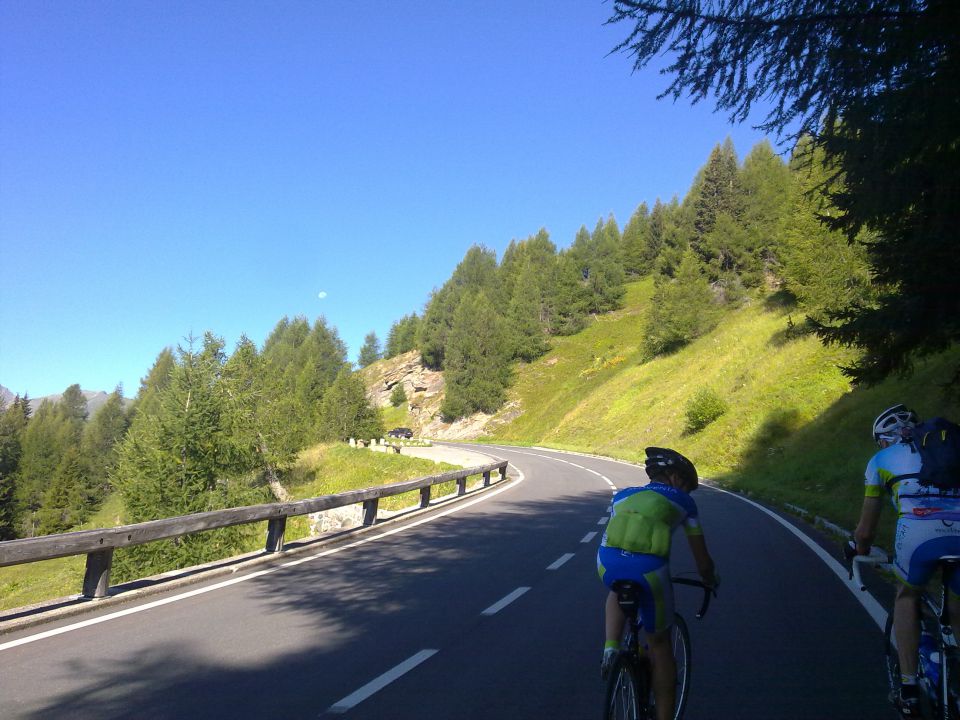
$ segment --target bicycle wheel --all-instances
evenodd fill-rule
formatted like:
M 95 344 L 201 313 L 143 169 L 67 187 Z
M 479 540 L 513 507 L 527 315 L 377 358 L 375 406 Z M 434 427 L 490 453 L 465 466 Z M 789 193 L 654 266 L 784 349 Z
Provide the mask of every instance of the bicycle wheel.
M 891 612 L 888 616 L 884 633 L 884 647 L 885 667 L 887 675 L 889 691 L 889 699 L 894 705 L 899 694 L 901 679 L 900 664 L 898 655 L 893 636 L 893 613 Z
M 674 623 L 671 629 L 671 643 L 676 664 L 677 676 L 674 720 L 682 718 L 686 703 L 689 696 L 691 669 L 691 645 L 687 626 L 681 615 L 675 614 Z
M 649 680 L 649 667 L 647 663 L 622 652 L 615 662 L 608 680 L 605 705 L 604 720 L 648 720 L 649 714 L 650 685 Z

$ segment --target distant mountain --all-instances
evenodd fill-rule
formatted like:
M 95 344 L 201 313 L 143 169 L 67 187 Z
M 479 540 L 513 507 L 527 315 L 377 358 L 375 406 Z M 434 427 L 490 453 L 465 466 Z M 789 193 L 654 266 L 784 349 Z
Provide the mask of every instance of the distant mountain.
M 91 418 L 107 401 L 110 394 L 104 391 L 91 391 L 81 390 L 87 401 L 88 414 Z M 62 393 L 37 398 L 33 397 L 29 398 L 31 411 L 35 412 L 43 402 L 47 401 L 52 402 L 57 402 L 62 398 Z M 16 394 L 4 386 L 0 384 L 0 398 L 2 398 L 4 408 L 14 400 Z M 123 400 L 125 408 L 133 401 L 125 397 Z

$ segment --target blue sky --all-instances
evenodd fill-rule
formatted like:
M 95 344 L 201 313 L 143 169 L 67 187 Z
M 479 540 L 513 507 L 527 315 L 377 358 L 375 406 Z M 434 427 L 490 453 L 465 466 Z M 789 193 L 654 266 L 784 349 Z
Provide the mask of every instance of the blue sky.
M 37 398 L 78 383 L 86 390 L 111 390 L 120 382 L 131 397 L 160 351 L 209 330 L 225 338 L 229 350 L 243 333 L 260 345 L 282 316 L 324 316 L 340 333 L 354 361 L 365 334 L 373 330 L 384 341 L 393 321 L 421 308 L 474 243 L 502 252 L 512 238 L 523 239 L 545 226 L 558 247 L 569 247 L 578 228 L 613 214 L 622 228 L 640 202 L 683 195 L 714 145 L 730 134 L 741 158 L 764 136 L 747 124 L 732 126 L 709 105 L 655 99 L 668 81 L 653 68 L 634 74 L 628 56 L 608 54 L 628 28 L 604 25 L 612 6 L 598 1 L 370 2 L 189 2 L 4 0 L 0 8 L 0 385 Z

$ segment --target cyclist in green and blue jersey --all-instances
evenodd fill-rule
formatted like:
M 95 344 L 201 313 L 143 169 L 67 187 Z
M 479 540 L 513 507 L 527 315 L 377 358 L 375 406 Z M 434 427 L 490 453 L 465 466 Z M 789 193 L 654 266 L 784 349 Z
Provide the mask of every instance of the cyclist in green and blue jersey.
M 625 488 L 614 495 L 611 515 L 597 555 L 599 576 L 609 589 L 616 580 L 633 580 L 643 588 L 639 612 L 645 631 L 652 665 L 653 687 L 658 720 L 665 720 L 674 716 L 676 667 L 668 635 L 675 615 L 669 565 L 672 535 L 678 527 L 683 527 L 700 575 L 706 584 L 716 586 L 718 582 L 713 561 L 707 549 L 695 503 L 689 494 L 699 486 L 695 466 L 682 455 L 670 449 L 647 447 L 646 452 L 646 471 L 651 483 L 645 486 Z M 611 591 L 608 595 L 605 608 L 605 626 L 606 638 L 601 673 L 606 675 L 616 656 L 623 633 L 625 617 L 617 601 L 617 594 Z

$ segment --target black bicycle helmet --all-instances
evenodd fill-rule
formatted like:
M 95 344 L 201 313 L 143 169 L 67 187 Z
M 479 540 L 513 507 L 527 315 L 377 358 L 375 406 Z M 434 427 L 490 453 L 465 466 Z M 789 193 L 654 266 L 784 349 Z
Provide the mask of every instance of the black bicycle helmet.
M 694 489 L 698 486 L 698 476 L 697 471 L 693 463 L 683 455 L 671 449 L 652 447 L 647 447 L 645 451 L 646 455 L 645 466 L 646 472 L 649 478 L 654 481 L 662 479 L 668 471 L 676 472 L 684 484 Z

